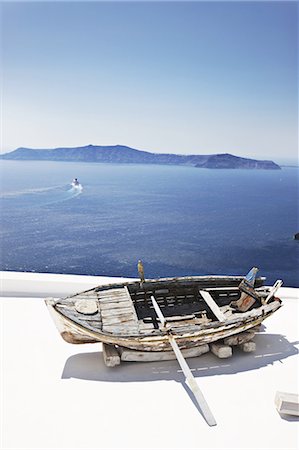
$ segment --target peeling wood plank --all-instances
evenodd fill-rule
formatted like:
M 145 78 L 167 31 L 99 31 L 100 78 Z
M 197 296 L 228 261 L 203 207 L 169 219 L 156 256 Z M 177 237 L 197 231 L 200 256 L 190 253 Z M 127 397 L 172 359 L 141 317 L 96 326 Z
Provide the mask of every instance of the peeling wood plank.
M 88 321 L 90 319 L 85 314 L 81 314 L 71 309 L 66 310 L 64 308 L 62 312 L 64 316 L 76 322 L 84 321 Z M 92 320 L 97 320 L 101 322 L 101 316 L 99 312 L 89 317 L 91 319 Z M 60 308 L 61 307 L 57 307 L 58 312 Z
M 123 326 L 124 327 L 114 325 L 112 326 L 103 326 L 103 331 L 107 333 L 111 333 L 113 335 L 118 336 L 116 335 L 132 336 L 136 336 L 136 338 L 139 334 L 136 331 L 135 327 L 129 328 L 131 327 Z
M 125 296 L 123 295 L 127 296 L 127 292 L 124 286 L 120 288 L 116 289 L 108 289 L 105 291 L 99 291 L 98 294 L 101 298 L 110 297 Z
M 100 297 L 99 300 L 101 305 L 104 304 L 115 303 L 128 302 L 128 298 L 124 296 L 110 296 L 108 297 Z
M 122 308 L 114 309 L 102 310 L 101 308 L 101 314 L 103 319 L 108 318 L 113 316 L 117 317 L 118 316 L 129 314 L 133 315 L 132 308 L 126 307 L 127 308 Z
M 169 351 L 155 352 L 156 351 L 149 352 L 145 352 L 133 350 L 121 347 L 119 347 L 122 362 L 123 361 L 140 361 L 146 362 L 163 361 L 167 361 L 176 359 L 175 353 L 173 351 Z M 185 358 L 197 357 L 205 353 L 209 352 L 209 345 L 205 344 L 204 345 L 181 350 L 182 353 Z
M 103 318 L 103 323 L 105 326 L 110 325 L 122 323 L 125 323 L 137 325 L 134 319 L 131 314 L 127 314 L 129 315 L 115 316 L 114 316 L 107 318 Z
M 111 302 L 101 303 L 100 305 L 101 311 L 103 311 L 111 309 L 131 308 L 132 308 L 132 302 L 131 302 L 127 300 L 123 302 Z
M 127 288 L 123 287 L 124 288 L 113 290 L 113 296 L 110 290 L 105 297 L 104 292 L 99 293 L 100 301 L 100 307 L 103 324 L 102 328 L 103 332 L 119 335 L 120 334 L 131 335 L 137 335 L 139 328 L 137 315 L 131 298 Z
M 193 319 L 195 319 L 195 315 L 193 314 L 189 314 L 191 315 L 175 316 L 166 317 L 166 321 L 169 322 L 175 322 L 188 320 Z

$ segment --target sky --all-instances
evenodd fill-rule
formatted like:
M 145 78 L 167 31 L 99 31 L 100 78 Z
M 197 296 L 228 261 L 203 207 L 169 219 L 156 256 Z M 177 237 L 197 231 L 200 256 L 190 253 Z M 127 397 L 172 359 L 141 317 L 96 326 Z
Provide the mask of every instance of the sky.
M 47 148 L 69 146 L 121 144 L 158 153 L 165 152 L 187 154 L 231 153 L 240 156 L 263 159 L 272 159 L 280 163 L 292 163 L 298 160 L 298 85 L 297 46 L 298 2 L 168 2 L 10 2 L 1 3 L 2 34 L 1 49 L 3 70 L 1 88 L 2 93 L 1 152 L 11 151 L 18 147 Z

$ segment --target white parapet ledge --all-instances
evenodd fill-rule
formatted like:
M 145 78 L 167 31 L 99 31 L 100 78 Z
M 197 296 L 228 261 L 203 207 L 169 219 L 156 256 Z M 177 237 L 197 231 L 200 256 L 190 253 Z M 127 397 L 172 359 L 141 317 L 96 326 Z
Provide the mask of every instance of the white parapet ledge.
M 0 271 L 0 296 L 5 297 L 45 297 L 49 296 L 56 297 L 62 297 L 86 290 L 101 285 L 136 280 L 133 278 L 97 276 L 75 275 L 23 272 Z M 299 298 L 299 289 L 287 287 L 283 287 L 278 290 L 277 296 L 285 298 Z
M 53 274 L 43 273 L 20 272 L 0 271 L 0 295 L 3 297 L 45 297 L 49 296 L 56 297 L 61 297 L 69 295 L 89 289 L 99 285 L 122 282 L 134 280 L 131 278 L 96 276 L 74 275 Z

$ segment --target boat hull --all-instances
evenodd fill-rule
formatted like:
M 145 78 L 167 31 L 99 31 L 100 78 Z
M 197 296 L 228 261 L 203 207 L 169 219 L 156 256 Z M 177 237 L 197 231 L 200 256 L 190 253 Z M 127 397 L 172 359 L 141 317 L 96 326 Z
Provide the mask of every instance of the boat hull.
M 116 336 L 101 332 L 96 332 L 85 328 L 64 316 L 56 310 L 50 300 L 46 301 L 49 310 L 62 337 L 66 342 L 74 344 L 94 343 L 101 342 L 107 344 L 120 346 L 134 350 L 143 351 L 171 351 L 168 337 L 170 333 L 175 337 L 180 348 L 185 349 L 212 343 L 249 330 L 260 325 L 265 319 L 271 315 L 281 307 L 281 303 L 278 299 L 269 304 L 262 306 L 257 310 L 242 314 L 238 317 L 227 321 L 223 323 L 219 322 L 209 324 L 196 331 L 188 331 L 188 326 L 182 326 L 181 332 L 178 328 L 174 331 L 170 324 L 167 329 L 158 335 Z

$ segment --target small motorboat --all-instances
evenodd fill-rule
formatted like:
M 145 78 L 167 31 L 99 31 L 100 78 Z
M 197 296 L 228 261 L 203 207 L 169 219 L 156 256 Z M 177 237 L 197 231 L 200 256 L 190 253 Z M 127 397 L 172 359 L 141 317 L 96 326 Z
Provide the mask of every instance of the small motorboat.
M 71 184 L 73 188 L 79 188 L 81 185 L 78 180 L 79 179 L 75 178 L 73 179 Z

